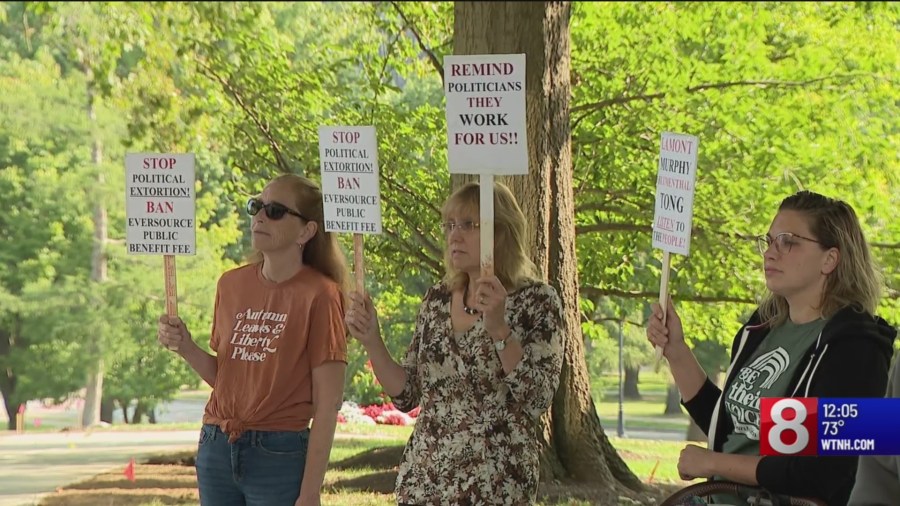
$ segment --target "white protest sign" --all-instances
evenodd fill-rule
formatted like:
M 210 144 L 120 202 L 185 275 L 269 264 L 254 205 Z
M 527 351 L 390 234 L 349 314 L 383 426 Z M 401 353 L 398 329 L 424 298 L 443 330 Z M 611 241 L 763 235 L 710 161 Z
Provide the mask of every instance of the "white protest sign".
M 670 253 L 689 255 L 692 225 L 693 205 L 698 153 L 698 138 L 694 136 L 664 132 L 662 136 L 657 178 L 655 213 L 653 223 L 652 246 Z
M 376 132 L 374 126 L 341 126 L 335 127 L 319 126 L 319 144 L 321 171 L 325 226 L 326 231 L 335 232 L 349 232 L 359 234 L 381 234 L 382 227 Z
M 663 313 L 663 324 L 667 315 L 667 308 L 670 253 L 689 255 L 692 224 L 693 206 L 699 139 L 694 136 L 666 132 L 662 133 L 658 167 L 655 212 L 653 224 L 652 246 L 663 250 L 659 303 Z M 662 347 L 656 346 L 656 360 L 661 359 L 663 351 Z
M 448 141 L 448 157 L 450 173 L 511 175 L 528 173 L 525 83 L 525 54 L 505 54 L 501 55 L 447 55 L 444 59 L 444 71 Z
M 126 233 L 127 253 L 132 254 L 194 255 L 196 250 L 195 199 L 195 156 L 191 154 L 126 154 Z

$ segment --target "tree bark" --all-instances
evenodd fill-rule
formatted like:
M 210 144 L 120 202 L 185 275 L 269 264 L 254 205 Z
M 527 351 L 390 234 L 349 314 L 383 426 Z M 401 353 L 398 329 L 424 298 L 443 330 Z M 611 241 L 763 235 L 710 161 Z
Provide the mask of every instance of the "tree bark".
M 106 397 L 101 399 L 100 416 L 100 421 L 112 424 L 113 422 L 113 414 L 115 406 L 115 401 Z
M 565 356 L 560 384 L 551 407 L 544 416 L 543 445 L 541 474 L 543 480 L 570 478 L 609 486 L 619 490 L 643 490 L 643 485 L 619 456 L 603 431 L 591 396 L 580 323 L 579 290 L 575 243 L 573 180 L 569 119 L 570 109 L 570 57 L 569 22 L 571 7 L 569 2 L 455 2 L 454 54 L 526 54 L 526 106 L 529 171 L 527 175 L 496 178 L 509 186 L 516 196 L 533 231 L 531 244 L 532 258 L 545 278 L 557 289 L 562 300 L 564 313 Z M 478 176 L 453 176 L 452 183 L 454 188 Z
M 16 415 L 18 407 L 18 398 L 16 394 L 16 390 L 17 378 L 12 368 L 8 366 L 0 371 L 0 394 L 2 394 L 4 405 L 8 415 L 8 430 L 13 431 L 16 429 Z M 15 332 L 5 329 L 0 329 L 0 357 L 9 356 L 15 341 Z
M 131 423 L 134 424 L 138 424 L 142 423 L 145 414 L 146 408 L 145 404 L 139 399 L 136 404 L 134 412 L 132 416 Z
M 105 282 L 107 278 L 106 245 L 108 224 L 103 192 L 105 185 L 105 180 L 102 167 L 102 145 L 99 135 L 99 130 L 96 126 L 95 95 L 92 72 L 87 71 L 87 112 L 89 120 L 93 126 L 92 163 L 97 170 L 98 196 L 94 213 L 94 242 L 92 254 L 92 270 L 91 279 L 96 285 Z M 93 362 L 89 369 L 87 381 L 84 407 L 81 421 L 83 428 L 98 424 L 101 419 L 101 403 L 103 387 L 104 368 L 101 343 L 102 337 L 97 329 L 88 335 L 88 360 Z M 100 288 L 98 285 L 95 289 L 95 294 L 99 292 Z
M 119 403 L 121 408 L 123 419 L 123 424 L 127 424 L 131 423 L 129 416 L 128 410 L 129 406 L 127 401 L 120 401 Z
M 640 393 L 638 384 L 639 380 L 639 368 L 635 367 L 634 368 L 628 367 L 624 367 L 624 377 L 623 394 L 626 399 L 639 400 L 642 398 Z
M 672 383 L 668 384 L 664 415 L 674 415 L 682 413 L 681 402 L 681 397 L 677 386 L 674 382 Z

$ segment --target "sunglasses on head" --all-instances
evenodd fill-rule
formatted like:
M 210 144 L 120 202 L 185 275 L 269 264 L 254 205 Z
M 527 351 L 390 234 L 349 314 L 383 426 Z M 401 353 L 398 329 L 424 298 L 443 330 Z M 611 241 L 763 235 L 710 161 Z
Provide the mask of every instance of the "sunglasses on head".
M 264 203 L 261 199 L 255 198 L 250 198 L 246 206 L 247 213 L 251 216 L 255 216 L 262 210 L 264 210 L 267 217 L 272 220 L 281 220 L 287 213 L 303 219 L 307 221 L 311 221 L 300 213 L 292 210 L 282 204 L 276 202 Z

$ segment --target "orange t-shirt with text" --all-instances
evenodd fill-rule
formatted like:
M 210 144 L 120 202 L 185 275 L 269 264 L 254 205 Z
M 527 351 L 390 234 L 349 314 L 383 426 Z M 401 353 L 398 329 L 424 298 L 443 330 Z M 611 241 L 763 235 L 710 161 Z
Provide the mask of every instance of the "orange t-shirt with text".
M 204 414 L 203 423 L 216 424 L 234 440 L 245 430 L 296 431 L 308 428 L 313 412 L 312 370 L 327 361 L 347 362 L 347 345 L 343 303 L 340 288 L 334 281 L 312 268 L 306 267 L 286 281 L 275 283 L 264 278 L 261 271 L 262 263 L 241 266 L 223 274 L 218 281 L 210 348 L 216 354 L 217 370 L 214 388 Z

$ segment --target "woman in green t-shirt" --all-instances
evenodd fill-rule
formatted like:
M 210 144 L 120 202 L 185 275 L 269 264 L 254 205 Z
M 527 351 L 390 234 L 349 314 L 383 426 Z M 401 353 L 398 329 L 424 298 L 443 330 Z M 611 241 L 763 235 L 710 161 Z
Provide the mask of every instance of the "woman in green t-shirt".
M 846 504 L 853 486 L 858 457 L 760 456 L 760 397 L 883 397 L 896 330 L 875 314 L 882 285 L 854 210 L 847 203 L 803 190 L 783 200 L 767 234 L 759 237 L 768 294 L 735 338 L 723 388 L 719 388 L 707 376 L 684 339 L 682 324 L 670 300 L 664 325 L 661 307 L 655 303 L 646 334 L 651 343 L 662 348 L 689 415 L 709 437 L 708 448 L 689 444 L 682 452 L 677 466 L 683 479 L 710 478 L 761 487 L 772 493 L 820 499 L 831 505 Z

